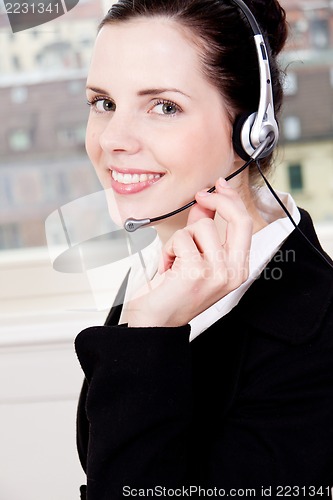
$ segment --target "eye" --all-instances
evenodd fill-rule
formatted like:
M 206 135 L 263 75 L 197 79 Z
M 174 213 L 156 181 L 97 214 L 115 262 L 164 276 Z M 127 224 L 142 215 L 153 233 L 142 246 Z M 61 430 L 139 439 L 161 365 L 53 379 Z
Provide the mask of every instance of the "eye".
M 182 111 L 180 107 L 178 105 L 171 101 L 163 100 L 158 100 L 151 109 L 151 112 L 162 115 L 165 115 L 172 116 Z
M 115 111 L 116 107 L 115 103 L 111 100 L 103 97 L 95 97 L 94 99 L 90 100 L 87 102 L 90 107 L 95 111 L 99 113 L 109 112 L 111 111 Z

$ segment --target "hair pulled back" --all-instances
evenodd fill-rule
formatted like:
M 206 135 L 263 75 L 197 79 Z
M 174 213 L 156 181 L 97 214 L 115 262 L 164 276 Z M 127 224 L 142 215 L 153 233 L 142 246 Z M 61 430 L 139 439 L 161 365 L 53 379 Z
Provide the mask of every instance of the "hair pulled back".
M 225 100 L 233 122 L 239 114 L 255 112 L 258 107 L 260 92 L 259 67 L 252 31 L 246 18 L 237 5 L 230 0 L 119 0 L 111 8 L 101 23 L 100 28 L 105 25 L 128 21 L 140 17 L 152 17 L 161 16 L 173 20 L 191 32 L 199 48 L 203 72 L 207 79 L 218 89 Z M 283 95 L 282 86 L 282 73 L 278 65 L 277 57 L 284 46 L 287 36 L 287 28 L 285 11 L 276 0 L 244 0 L 256 18 L 265 39 L 269 53 L 275 112 L 276 116 L 281 108 Z M 267 170 L 271 162 L 271 155 L 261 162 L 263 170 Z M 255 166 L 250 175 L 256 176 Z

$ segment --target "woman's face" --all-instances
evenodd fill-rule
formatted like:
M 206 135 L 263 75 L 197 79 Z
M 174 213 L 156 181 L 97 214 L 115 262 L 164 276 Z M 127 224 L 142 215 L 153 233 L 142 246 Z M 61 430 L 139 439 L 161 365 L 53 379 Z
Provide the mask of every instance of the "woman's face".
M 86 146 L 88 154 L 105 189 L 111 188 L 123 221 L 129 217 L 141 218 L 154 217 L 176 209 L 192 200 L 196 191 L 213 186 L 218 177 L 225 176 L 232 171 L 234 158 L 231 140 L 231 128 L 223 100 L 217 89 L 208 82 L 201 71 L 198 49 L 186 34 L 172 21 L 156 17 L 151 19 L 143 18 L 103 27 L 97 37 L 87 82 L 87 96 L 91 106 L 87 129 Z M 185 219 L 183 214 L 167 221 L 175 228 L 184 226 Z

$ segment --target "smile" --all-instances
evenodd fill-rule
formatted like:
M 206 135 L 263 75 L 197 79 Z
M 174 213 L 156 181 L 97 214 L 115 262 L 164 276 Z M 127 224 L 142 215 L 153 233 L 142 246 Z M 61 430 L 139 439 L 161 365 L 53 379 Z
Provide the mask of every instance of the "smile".
M 162 174 L 135 174 L 123 173 L 112 170 L 112 173 L 111 173 L 113 180 L 119 183 L 128 185 L 130 184 L 134 184 L 143 183 L 148 181 L 152 181 L 160 179 L 162 176 Z
M 130 173 L 125 171 L 126 172 L 121 172 L 117 170 L 110 169 L 111 177 L 111 186 L 114 191 L 119 194 L 124 195 L 135 194 L 140 192 L 150 187 L 159 181 L 164 175 L 163 173 L 156 173 L 148 172 L 144 173 L 134 172 Z

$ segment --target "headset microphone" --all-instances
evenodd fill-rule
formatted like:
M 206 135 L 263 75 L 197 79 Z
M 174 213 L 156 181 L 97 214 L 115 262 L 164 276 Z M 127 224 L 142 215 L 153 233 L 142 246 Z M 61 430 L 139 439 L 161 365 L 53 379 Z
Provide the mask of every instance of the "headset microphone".
M 158 217 L 152 218 L 139 219 L 131 218 L 127 219 L 124 224 L 124 228 L 129 232 L 133 232 L 140 228 L 161 220 L 168 218 L 177 214 L 187 209 L 196 204 L 196 200 L 192 200 L 192 201 L 178 209 Z M 251 157 L 244 165 L 228 176 L 224 179 L 227 181 L 239 174 L 249 166 L 253 162 L 257 160 L 261 157 L 262 152 L 265 151 L 272 141 L 272 137 L 268 136 L 258 148 L 254 152 Z M 214 186 L 208 190 L 209 194 L 215 190 L 215 186 Z

